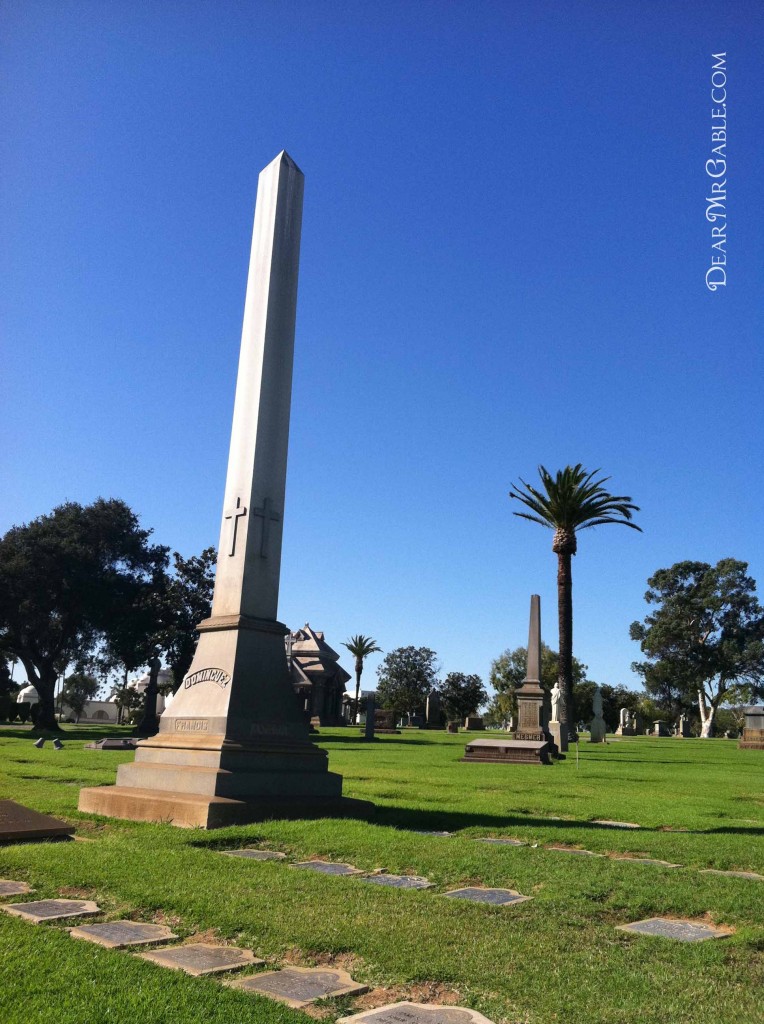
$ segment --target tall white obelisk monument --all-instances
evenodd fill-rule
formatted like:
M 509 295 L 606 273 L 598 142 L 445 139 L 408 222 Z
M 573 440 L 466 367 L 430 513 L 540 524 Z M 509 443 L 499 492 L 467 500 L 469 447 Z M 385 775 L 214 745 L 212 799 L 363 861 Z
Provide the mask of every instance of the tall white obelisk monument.
M 260 173 L 259 180 L 212 612 L 198 627 L 200 636 L 193 664 L 168 710 L 162 716 L 159 734 L 139 744 L 134 762 L 119 767 L 116 786 L 81 790 L 79 809 L 116 817 L 212 827 L 274 815 L 340 811 L 355 801 L 341 801 L 342 778 L 327 771 L 327 755 L 310 742 L 307 723 L 289 679 L 284 642 L 287 628 L 276 620 L 277 612 L 291 394 L 300 237 L 304 178 L 297 166 L 284 151 Z

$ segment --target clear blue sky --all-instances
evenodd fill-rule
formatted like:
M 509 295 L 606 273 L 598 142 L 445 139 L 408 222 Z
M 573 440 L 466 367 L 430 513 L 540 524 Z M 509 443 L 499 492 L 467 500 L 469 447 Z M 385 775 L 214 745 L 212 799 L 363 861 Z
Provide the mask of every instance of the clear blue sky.
M 305 171 L 306 186 L 280 616 L 294 628 L 308 620 L 336 646 L 352 633 L 372 634 L 385 650 L 412 643 L 436 649 L 444 669 L 487 674 L 491 659 L 526 640 L 529 594 L 541 593 L 544 639 L 556 647 L 556 569 L 549 532 L 514 517 L 506 492 L 517 479 L 575 462 L 610 473 L 612 488 L 640 504 L 643 535 L 614 526 L 585 532 L 574 565 L 575 651 L 598 681 L 636 685 L 628 623 L 645 615 L 646 577 L 679 559 L 743 558 L 762 582 L 762 396 L 764 9 L 760 2 L 486 2 L 382 3 L 6 0 L 0 13 L 3 345 L 1 531 L 46 512 L 61 501 L 121 496 L 157 538 L 188 555 L 217 544 L 257 175 L 283 147 Z M 711 53 L 727 51 L 729 132 L 728 286 L 712 294 L 703 282 L 712 252 L 704 164 L 711 156 Z

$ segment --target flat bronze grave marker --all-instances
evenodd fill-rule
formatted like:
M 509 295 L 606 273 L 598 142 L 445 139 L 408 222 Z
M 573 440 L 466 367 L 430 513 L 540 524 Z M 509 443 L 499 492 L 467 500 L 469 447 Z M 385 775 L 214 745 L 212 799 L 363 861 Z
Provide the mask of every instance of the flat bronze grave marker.
M 429 882 L 427 878 L 411 875 L 401 875 L 386 873 L 379 873 L 371 875 L 364 875 L 360 880 L 378 885 L 406 889 L 424 889 L 432 887 L 434 883 Z
M 758 874 L 754 872 L 734 870 L 703 869 L 700 873 L 740 878 L 758 881 L 764 881 L 764 875 Z
M 101 913 L 100 909 L 95 902 L 86 900 L 51 899 L 24 903 L 0 905 L 0 909 L 8 913 L 22 918 L 36 924 L 46 921 L 81 916 L 88 916 Z
M 198 943 L 166 948 L 135 954 L 136 956 L 168 968 L 182 970 L 193 977 L 232 970 L 255 964 L 263 964 L 263 960 L 255 957 L 251 951 L 239 948 Z
M 294 1008 L 303 1007 L 319 999 L 344 995 L 357 995 L 368 991 L 368 986 L 356 983 L 348 972 L 338 968 L 310 968 L 290 967 L 282 970 L 255 975 L 235 983 L 234 987 L 276 999 Z
M 523 846 L 528 845 L 524 842 L 516 839 L 505 837 L 500 838 L 486 837 L 480 837 L 476 841 L 494 845 L 500 845 Z
M 44 839 L 70 837 L 75 829 L 60 820 L 19 804 L 13 800 L 0 800 L 0 843 L 19 841 L 36 841 Z
M 497 888 L 466 887 L 445 893 L 444 895 L 451 898 L 468 900 L 500 906 L 519 903 L 532 899 L 532 897 L 524 896 L 513 890 Z
M 69 930 L 70 937 L 86 940 L 111 949 L 120 949 L 137 945 L 143 945 L 176 939 L 178 937 L 167 926 L 129 921 L 115 921 L 91 925 L 78 926 Z
M 347 863 L 338 863 L 319 860 L 309 860 L 311 861 L 298 862 L 292 865 L 294 868 L 303 868 L 331 875 L 351 875 L 362 874 L 361 870 Z
M 554 846 L 547 846 L 546 849 L 556 852 L 561 852 L 576 855 L 598 857 L 603 857 L 606 855 L 599 853 L 582 849 Z
M 490 1020 L 475 1010 L 460 1007 L 431 1005 L 405 1001 L 390 1004 L 339 1019 L 338 1024 L 494 1024 Z
M 685 942 L 693 942 L 726 937 L 731 934 L 731 930 L 715 927 L 706 923 L 686 920 L 667 919 L 656 917 L 625 925 L 617 926 L 618 930 L 645 935 L 673 939 Z
M 240 849 L 242 850 L 219 851 L 228 856 L 259 861 L 280 860 L 286 859 L 286 854 L 276 851 L 253 849 Z
M 621 862 L 625 861 L 633 863 L 671 868 L 680 868 L 682 865 L 658 859 L 643 857 L 618 856 L 611 858 Z
M 4 880 L 0 879 L 0 897 L 26 894 L 32 891 L 31 887 L 27 883 L 10 880 Z

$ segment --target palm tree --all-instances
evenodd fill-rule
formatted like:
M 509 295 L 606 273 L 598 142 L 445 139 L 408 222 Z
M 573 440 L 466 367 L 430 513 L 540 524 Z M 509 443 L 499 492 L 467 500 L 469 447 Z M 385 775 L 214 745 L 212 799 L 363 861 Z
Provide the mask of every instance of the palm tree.
M 372 638 L 360 634 L 351 637 L 343 644 L 355 658 L 356 687 L 355 692 L 355 714 L 358 715 L 360 684 L 364 660 L 370 653 L 381 652 L 381 649 Z
M 603 524 L 616 523 L 641 531 L 640 527 L 631 521 L 632 513 L 639 510 L 630 497 L 611 495 L 603 486 L 610 478 L 593 479 L 601 470 L 588 472 L 579 464 L 574 467 L 568 466 L 553 477 L 543 465 L 538 467 L 544 492 L 534 488 L 521 479 L 522 488 L 513 484 L 509 496 L 522 502 L 533 514 L 518 511 L 513 514 L 554 530 L 552 549 L 558 556 L 557 586 L 558 590 L 559 657 L 558 676 L 562 696 L 559 717 L 571 733 L 575 717 L 572 689 L 573 626 L 571 557 L 577 552 L 577 531 Z

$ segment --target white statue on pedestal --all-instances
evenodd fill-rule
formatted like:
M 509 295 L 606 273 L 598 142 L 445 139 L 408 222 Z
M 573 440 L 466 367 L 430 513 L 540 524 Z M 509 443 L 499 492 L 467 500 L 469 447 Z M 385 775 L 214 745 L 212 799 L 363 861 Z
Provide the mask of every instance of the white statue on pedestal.
M 559 710 L 562 696 L 558 681 L 556 681 L 551 693 L 551 721 L 555 722 L 559 722 Z

